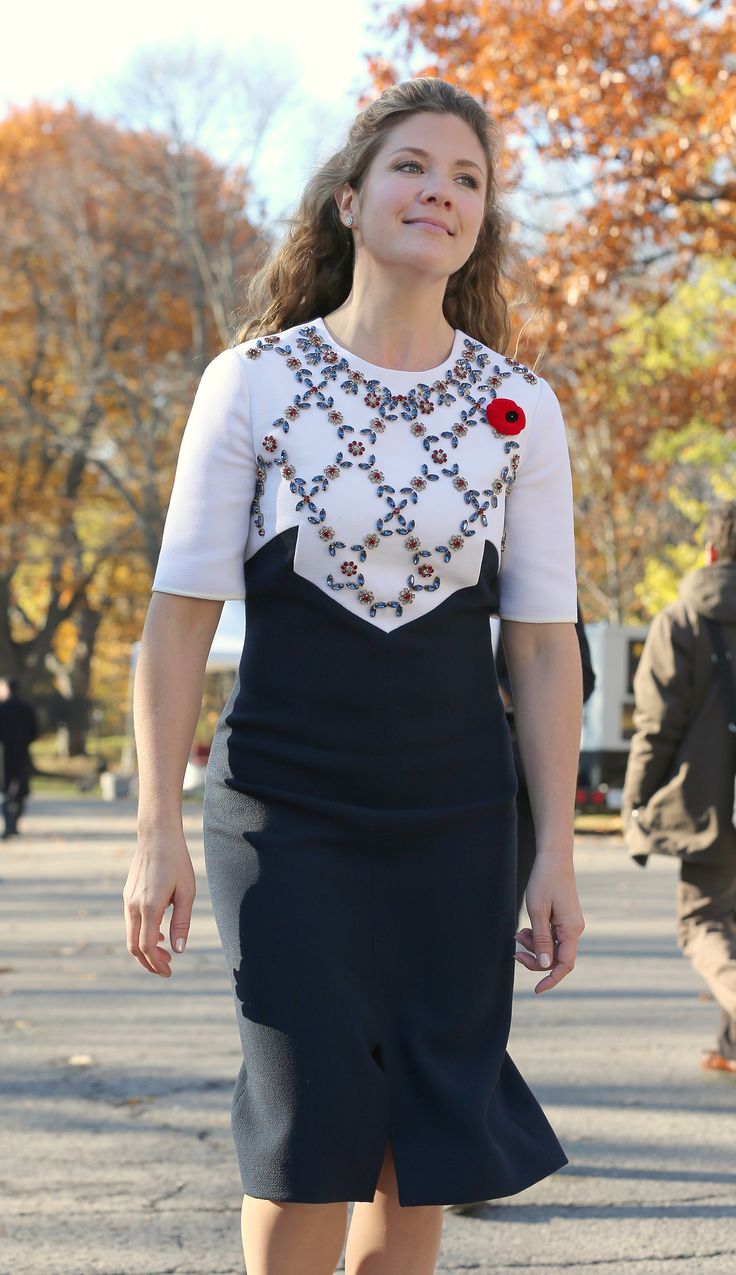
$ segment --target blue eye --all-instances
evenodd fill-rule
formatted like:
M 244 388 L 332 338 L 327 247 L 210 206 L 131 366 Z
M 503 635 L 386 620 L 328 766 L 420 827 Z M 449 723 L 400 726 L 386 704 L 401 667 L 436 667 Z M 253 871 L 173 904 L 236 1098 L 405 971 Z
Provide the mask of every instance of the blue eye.
M 409 167 L 413 167 L 423 172 L 420 162 L 415 160 L 401 162 L 397 165 L 395 170 L 399 171 Z M 479 183 L 471 174 L 460 174 L 459 176 L 463 181 L 468 183 L 468 188 L 473 189 L 478 189 Z

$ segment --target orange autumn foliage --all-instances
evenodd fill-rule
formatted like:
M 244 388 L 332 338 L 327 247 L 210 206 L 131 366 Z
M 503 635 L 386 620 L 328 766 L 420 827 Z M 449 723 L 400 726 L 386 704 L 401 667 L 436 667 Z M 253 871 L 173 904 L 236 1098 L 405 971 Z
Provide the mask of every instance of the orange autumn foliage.
M 733 272 L 723 271 L 721 320 L 705 333 L 695 321 L 660 351 L 652 334 L 663 311 L 675 303 L 684 284 L 693 285 L 736 257 L 736 78 L 733 74 L 736 16 L 733 3 L 632 0 L 421 0 L 417 3 L 377 5 L 383 52 L 368 63 L 374 90 L 414 74 L 440 75 L 475 93 L 502 124 L 506 139 L 504 178 L 514 192 L 515 239 L 525 247 L 539 286 L 539 310 L 517 316 L 515 351 L 549 375 L 564 404 L 575 471 L 581 589 L 587 614 L 615 618 L 637 615 L 636 589 L 648 558 L 689 529 L 665 503 L 669 465 L 649 455 L 649 446 L 661 431 L 677 431 L 696 421 L 722 432 L 732 428 L 736 386 L 736 321 L 727 301 L 733 290 Z M 633 318 L 639 339 L 631 340 Z
M 5 195 L 0 213 L 0 409 L 6 456 L 0 481 L 0 666 L 46 700 L 88 698 L 95 645 L 124 633 L 137 637 L 158 547 L 181 430 L 194 387 L 206 361 L 227 343 L 229 322 L 237 302 L 237 281 L 251 270 L 262 241 L 244 213 L 248 185 L 243 171 L 224 171 L 209 157 L 190 148 L 178 154 L 167 136 L 124 129 L 68 106 L 60 110 L 38 105 L 11 113 L 0 125 L 0 179 Z

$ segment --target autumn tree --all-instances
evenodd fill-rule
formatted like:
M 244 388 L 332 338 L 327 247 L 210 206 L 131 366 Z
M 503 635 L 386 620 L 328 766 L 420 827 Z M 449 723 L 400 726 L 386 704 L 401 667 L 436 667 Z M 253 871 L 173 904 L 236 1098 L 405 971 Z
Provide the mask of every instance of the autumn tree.
M 548 373 L 564 404 L 575 470 L 581 587 L 587 613 L 619 619 L 641 610 L 637 585 L 649 555 L 666 546 L 671 531 L 661 516 L 669 481 L 667 452 L 651 447 L 661 431 L 675 434 L 699 419 L 721 433 L 731 426 L 736 378 L 732 276 L 718 274 L 719 263 L 736 257 L 735 78 L 736 23 L 733 4 L 638 0 L 422 0 L 418 3 L 378 8 L 390 48 L 369 64 L 376 89 L 412 74 L 436 74 L 460 84 L 478 96 L 502 124 L 507 142 L 504 172 L 519 241 L 525 246 L 539 285 L 540 311 L 517 316 L 519 354 Z M 710 325 L 681 325 L 677 341 L 671 332 L 668 357 L 656 359 L 664 310 L 684 310 L 687 288 L 697 289 L 706 279 L 712 306 Z
M 202 302 L 201 279 L 193 280 L 190 251 L 165 190 L 170 140 L 162 135 L 125 130 L 68 107 L 60 111 L 40 106 L 12 113 L 0 127 L 0 177 L 5 193 L 0 230 L 0 402 L 6 458 L 0 488 L 0 663 L 43 700 L 64 699 L 81 744 L 94 650 L 102 633 L 127 615 L 133 636 L 140 624 L 140 605 L 130 614 L 131 590 L 142 602 L 155 564 L 183 418 L 204 362 L 223 346 L 222 307 L 236 308 L 238 278 L 249 273 L 263 243 L 246 216 L 247 183 L 243 171 L 225 171 L 201 152 L 187 157 L 199 237 L 212 261 L 227 262 L 228 274 L 218 282 L 217 305 Z

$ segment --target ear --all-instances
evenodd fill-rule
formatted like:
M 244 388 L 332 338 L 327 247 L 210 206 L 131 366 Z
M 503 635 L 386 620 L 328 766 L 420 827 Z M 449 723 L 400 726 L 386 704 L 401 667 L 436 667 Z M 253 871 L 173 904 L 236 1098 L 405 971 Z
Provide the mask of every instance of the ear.
M 355 215 L 354 203 L 355 197 L 355 193 L 349 184 L 346 183 L 335 192 L 335 197 L 341 222 L 349 214 Z

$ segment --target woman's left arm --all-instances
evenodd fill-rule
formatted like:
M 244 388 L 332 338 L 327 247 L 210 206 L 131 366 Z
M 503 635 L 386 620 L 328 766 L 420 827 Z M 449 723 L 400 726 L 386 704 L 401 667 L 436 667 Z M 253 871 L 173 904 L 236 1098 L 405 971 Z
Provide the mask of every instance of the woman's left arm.
M 573 824 L 581 729 L 582 691 L 581 657 L 574 623 L 502 621 L 502 637 L 512 685 L 516 734 L 531 804 L 537 843 L 536 860 L 525 895 L 532 928 L 519 930 L 518 938 L 528 951 L 517 953 L 516 959 L 529 970 L 550 972 L 536 985 L 535 992 L 542 993 L 558 985 L 574 967 L 578 940 L 584 929 L 573 867 Z

